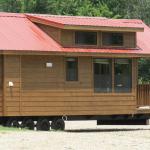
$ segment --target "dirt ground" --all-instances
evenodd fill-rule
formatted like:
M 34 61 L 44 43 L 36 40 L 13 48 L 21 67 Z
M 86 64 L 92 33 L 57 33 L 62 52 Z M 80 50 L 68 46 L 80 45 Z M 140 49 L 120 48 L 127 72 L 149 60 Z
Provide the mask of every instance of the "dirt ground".
M 75 122 L 66 122 L 66 130 L 62 132 L 63 131 L 52 131 L 46 132 L 38 131 L 1 131 L 0 134 L 0 150 L 149 150 L 150 148 L 150 126 L 96 126 L 96 122 L 94 121 L 77 121 Z

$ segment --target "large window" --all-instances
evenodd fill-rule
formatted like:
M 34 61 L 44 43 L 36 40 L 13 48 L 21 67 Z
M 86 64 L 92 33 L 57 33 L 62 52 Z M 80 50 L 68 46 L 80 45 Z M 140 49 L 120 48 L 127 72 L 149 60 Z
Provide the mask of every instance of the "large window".
M 94 62 L 94 88 L 95 92 L 109 93 L 113 92 L 120 93 L 128 93 L 132 91 L 132 60 L 130 59 L 109 59 L 99 58 L 95 58 L 93 64 Z
M 102 35 L 102 42 L 103 46 L 123 46 L 123 33 L 115 33 L 103 32 Z
M 115 92 L 131 92 L 132 86 L 132 67 L 131 60 L 127 59 L 115 59 Z
M 84 45 L 97 45 L 97 32 L 88 32 L 78 31 L 76 32 L 75 33 L 75 44 Z
M 111 92 L 112 90 L 112 81 L 111 60 L 109 59 L 94 59 L 94 86 L 95 92 Z
M 66 80 L 69 81 L 77 81 L 78 79 L 78 59 L 76 58 L 66 58 Z

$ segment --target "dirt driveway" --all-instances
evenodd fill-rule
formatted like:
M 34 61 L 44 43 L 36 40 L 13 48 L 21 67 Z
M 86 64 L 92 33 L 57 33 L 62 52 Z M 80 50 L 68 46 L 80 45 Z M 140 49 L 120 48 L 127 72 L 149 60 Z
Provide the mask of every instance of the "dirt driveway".
M 58 131 L 43 132 L 31 131 L 4 131 L 0 132 L 0 150 L 149 150 L 150 148 L 150 126 L 96 126 L 96 122 L 94 121 L 88 121 L 80 122 L 82 121 L 78 121 L 76 122 L 66 122 L 66 131 L 62 132 Z

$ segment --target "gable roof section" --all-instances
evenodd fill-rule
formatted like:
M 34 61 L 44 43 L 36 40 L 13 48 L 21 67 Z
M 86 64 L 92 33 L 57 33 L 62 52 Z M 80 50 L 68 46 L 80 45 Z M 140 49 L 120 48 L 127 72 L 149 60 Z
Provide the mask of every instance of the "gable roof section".
M 51 15 L 27 14 L 27 16 L 31 21 L 39 23 L 45 24 L 56 27 L 64 29 L 80 29 L 97 30 L 97 29 L 104 30 L 117 30 L 134 31 L 143 31 L 142 21 L 140 20 L 134 19 L 130 20 L 126 19 L 111 19 L 100 17 L 92 17 L 74 16 L 65 16 Z
M 0 50 L 29 50 L 40 51 L 44 50 L 46 51 L 50 50 L 52 51 L 57 49 L 58 51 L 61 50 L 60 47 L 61 46 L 57 43 L 41 30 L 33 23 L 29 20 L 27 19 L 25 15 L 21 14 L 5 13 L 0 13 Z
M 9 51 L 13 52 L 17 51 L 32 52 L 48 52 L 53 53 L 51 52 L 56 52 L 60 53 L 60 55 L 64 53 L 71 53 L 78 54 L 76 53 L 92 54 L 90 55 L 97 54 L 122 54 L 124 55 L 129 54 L 133 54 L 137 56 L 141 56 L 145 55 L 146 56 L 150 56 L 150 28 L 143 23 L 140 25 L 144 28 L 144 32 L 138 32 L 137 35 L 137 42 L 138 48 L 136 49 L 106 49 L 78 48 L 67 48 L 63 47 L 58 43 L 55 41 L 45 33 L 38 27 L 27 18 L 26 15 L 22 14 L 6 13 L 0 13 L 0 51 L 6 52 Z

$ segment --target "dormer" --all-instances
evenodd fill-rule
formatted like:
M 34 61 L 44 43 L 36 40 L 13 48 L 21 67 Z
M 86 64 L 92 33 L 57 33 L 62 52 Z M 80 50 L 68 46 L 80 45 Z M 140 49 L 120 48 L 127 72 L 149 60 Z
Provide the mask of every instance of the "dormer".
M 129 49 L 133 49 L 137 48 L 136 37 L 136 33 L 139 32 L 143 32 L 144 30 L 141 20 L 116 19 L 109 19 L 101 17 L 88 17 L 66 16 L 44 15 L 27 15 L 27 17 L 39 27 L 56 41 L 63 47 L 67 47 L 88 48 L 100 48 L 98 49 L 105 48 L 109 49 L 113 48 L 117 49 L 121 48 L 124 49 L 128 48 Z

